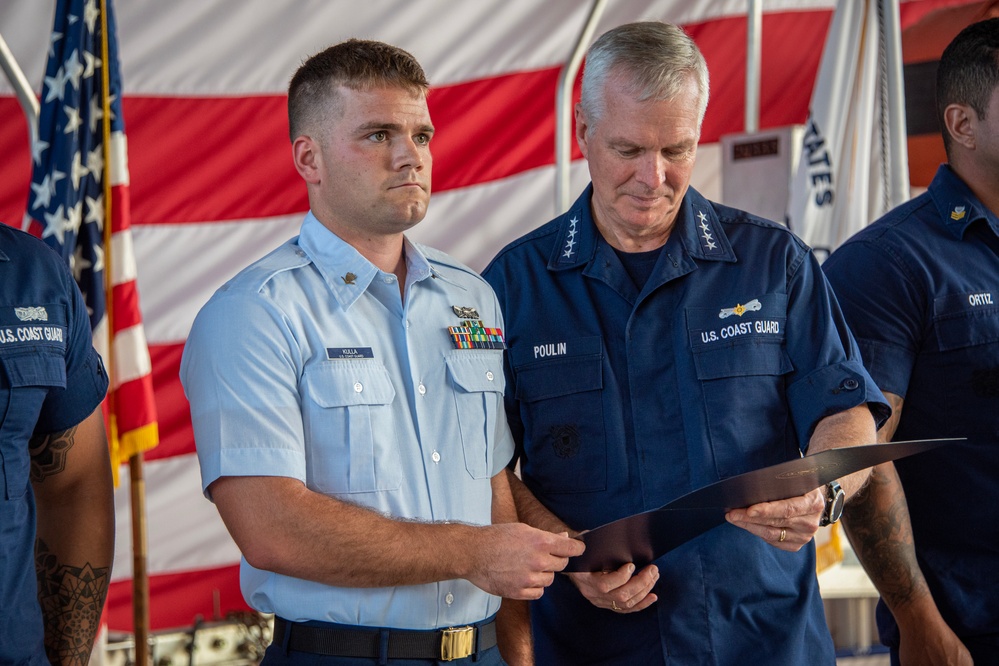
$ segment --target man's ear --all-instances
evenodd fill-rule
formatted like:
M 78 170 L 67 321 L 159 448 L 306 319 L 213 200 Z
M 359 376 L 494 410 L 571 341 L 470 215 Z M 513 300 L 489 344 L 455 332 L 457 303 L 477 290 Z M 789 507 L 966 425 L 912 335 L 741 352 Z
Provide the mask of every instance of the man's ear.
M 293 160 L 296 170 L 308 184 L 318 184 L 321 179 L 321 165 L 322 159 L 318 144 L 313 138 L 307 135 L 299 135 L 292 144 Z
M 575 124 L 575 131 L 577 143 L 584 158 L 587 158 L 588 152 L 588 148 L 586 132 L 589 126 L 582 108 L 581 103 L 577 103 L 574 108 Z
M 944 130 L 950 137 L 952 142 L 960 145 L 972 151 L 976 145 L 975 131 L 979 120 L 976 112 L 968 105 L 954 103 L 947 106 L 943 113 Z

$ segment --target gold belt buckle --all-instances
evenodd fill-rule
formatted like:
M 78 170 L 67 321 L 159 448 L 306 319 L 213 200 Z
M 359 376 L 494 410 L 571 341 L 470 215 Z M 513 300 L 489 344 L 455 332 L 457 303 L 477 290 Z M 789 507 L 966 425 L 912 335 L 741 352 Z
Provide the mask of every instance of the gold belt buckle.
M 441 649 L 441 660 L 445 661 L 449 661 L 466 658 L 472 654 L 474 649 L 474 627 L 470 626 L 463 627 L 453 627 L 442 630 Z

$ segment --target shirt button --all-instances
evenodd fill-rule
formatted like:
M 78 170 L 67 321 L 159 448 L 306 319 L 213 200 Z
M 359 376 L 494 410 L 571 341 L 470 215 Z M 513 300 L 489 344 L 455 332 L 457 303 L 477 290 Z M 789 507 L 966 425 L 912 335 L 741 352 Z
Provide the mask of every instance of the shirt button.
M 411 327 L 411 323 L 410 320 L 406 320 L 405 325 L 406 329 L 408 329 Z
M 494 377 L 494 375 L 491 371 L 487 371 L 486 374 L 486 376 L 487 380 L 492 381 L 493 381 Z
M 390 277 L 386 277 L 382 280 L 387 284 L 390 284 L 394 282 L 394 278 Z
M 427 390 L 424 384 L 420 383 L 418 387 L 418 391 L 421 395 L 425 395 Z
M 300 249 L 296 251 L 296 254 L 301 257 L 303 257 L 305 256 L 305 252 L 302 250 Z
M 439 463 L 441 457 L 438 451 L 434 450 L 432 453 L 431 458 L 434 463 Z
M 847 379 L 841 385 L 844 390 L 856 390 L 859 386 L 859 382 L 854 379 Z
M 360 382 L 356 382 L 353 387 L 355 392 L 359 393 L 363 391 L 363 386 Z
M 454 598 L 453 594 L 449 593 L 445 596 L 445 600 L 446 604 L 450 606 L 453 602 Z

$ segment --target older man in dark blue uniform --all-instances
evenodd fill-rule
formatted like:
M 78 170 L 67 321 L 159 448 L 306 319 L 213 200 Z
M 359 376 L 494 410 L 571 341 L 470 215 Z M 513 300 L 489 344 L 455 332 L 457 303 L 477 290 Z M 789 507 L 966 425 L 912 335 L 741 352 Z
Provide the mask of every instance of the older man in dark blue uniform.
M 99 406 L 107 390 L 108 378 L 91 342 L 89 318 L 79 290 L 57 255 L 40 241 L 0 223 L 0 496 L 0 664 L 87 664 L 106 596 L 113 553 L 114 525 L 113 487 L 104 422 Z
M 940 166 L 926 193 L 892 211 L 847 241 L 823 266 L 836 291 L 871 374 L 893 405 L 893 417 L 880 434 L 884 440 L 960 436 L 968 440 L 875 469 L 868 500 L 851 507 L 846 526 L 857 553 L 883 596 L 877 614 L 882 641 L 891 647 L 893 663 L 914 664 L 995 664 L 999 664 L 999 504 L 995 501 L 999 474 L 999 196 L 999 18 L 970 25 L 945 49 L 937 72 L 937 109 L 949 163 Z M 904 516 L 911 515 L 911 534 L 882 518 Z
M 518 447 L 523 483 L 513 480 L 521 519 L 553 531 L 582 530 L 658 506 L 710 482 L 826 448 L 874 442 L 876 419 L 888 415 L 887 404 L 865 371 L 827 283 L 807 247 L 781 226 L 709 201 L 688 187 L 708 93 L 707 67 L 695 44 L 678 28 L 657 22 L 617 27 L 599 39 L 588 52 L 576 122 L 577 140 L 589 164 L 592 183 L 568 212 L 506 247 L 483 273 L 498 293 L 507 325 L 507 411 Z M 731 511 L 726 523 L 637 571 L 630 563 L 613 572 L 561 576 L 531 608 L 538 664 L 735 664 L 751 658 L 762 664 L 834 664 L 834 653 L 817 587 L 813 537 L 839 493 L 853 494 L 868 476 L 862 472 L 802 497 Z

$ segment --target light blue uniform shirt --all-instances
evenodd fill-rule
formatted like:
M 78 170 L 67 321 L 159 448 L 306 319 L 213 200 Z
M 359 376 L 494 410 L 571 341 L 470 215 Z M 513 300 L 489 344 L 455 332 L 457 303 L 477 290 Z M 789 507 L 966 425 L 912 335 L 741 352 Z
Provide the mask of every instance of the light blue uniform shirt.
M 308 213 L 298 236 L 241 272 L 216 292 L 199 314 L 187 340 L 180 375 L 189 400 L 204 489 L 222 476 L 283 476 L 301 480 L 311 490 L 399 518 L 484 524 L 491 523 L 491 480 L 512 458 L 513 443 L 503 412 L 504 380 L 502 350 L 456 349 L 447 329 L 474 315 L 488 327 L 502 327 L 500 310 L 492 290 L 477 274 L 442 253 L 406 241 L 407 282 L 403 301 L 395 275 L 382 272 Z M 481 621 L 499 610 L 499 599 L 462 580 L 393 588 L 338 588 L 257 569 L 241 561 L 241 591 L 251 607 L 295 621 L 316 620 L 366 626 L 427 629 Z M 460 319 L 454 308 L 475 310 Z

